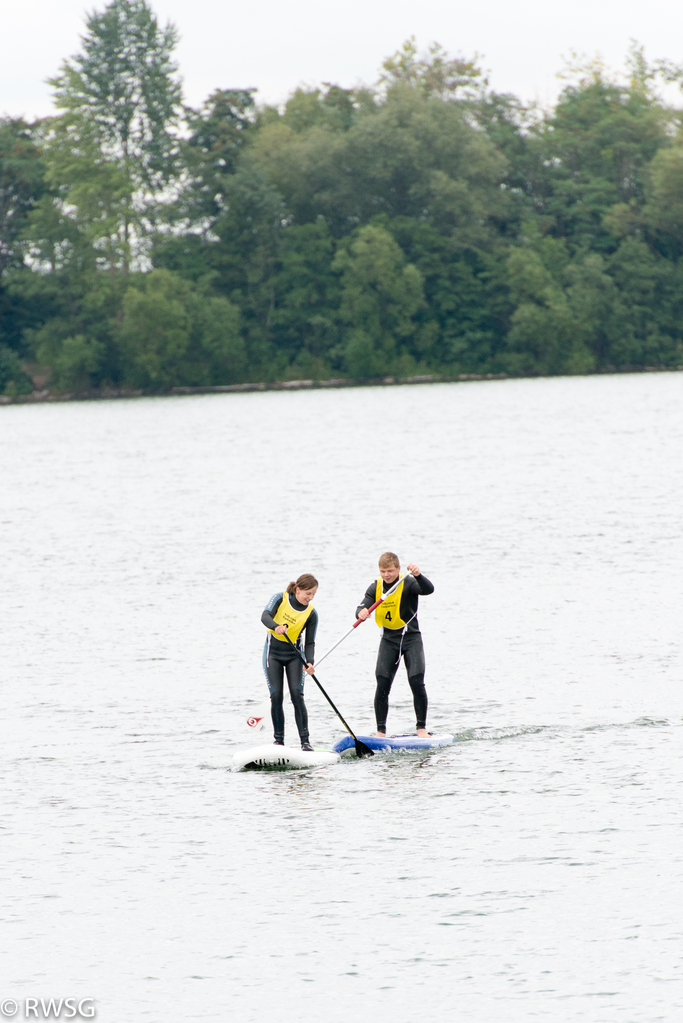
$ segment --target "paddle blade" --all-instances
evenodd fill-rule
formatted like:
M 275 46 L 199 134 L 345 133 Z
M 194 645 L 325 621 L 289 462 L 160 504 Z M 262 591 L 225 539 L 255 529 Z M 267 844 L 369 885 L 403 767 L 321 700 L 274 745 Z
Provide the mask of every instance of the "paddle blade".
M 355 751 L 358 758 L 370 757 L 374 756 L 374 751 L 366 744 L 359 740 L 355 738 Z
M 270 722 L 270 701 L 267 701 L 258 707 L 246 720 L 248 727 L 260 733 L 265 731 Z

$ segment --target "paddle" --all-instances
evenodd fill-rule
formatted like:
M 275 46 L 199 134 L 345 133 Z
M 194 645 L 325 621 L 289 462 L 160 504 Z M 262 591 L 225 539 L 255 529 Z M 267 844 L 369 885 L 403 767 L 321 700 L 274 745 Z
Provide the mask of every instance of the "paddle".
M 381 598 L 371 605 L 368 609 L 368 616 L 390 596 L 394 593 L 400 584 L 404 581 L 406 577 L 411 576 L 411 572 L 407 571 L 404 575 L 399 578 Z M 321 657 L 316 662 L 317 666 L 343 642 L 365 619 L 357 618 L 351 628 Z
M 311 673 L 311 676 L 346 729 L 354 740 L 356 756 L 359 758 L 374 756 L 374 751 L 368 746 L 357 738 L 325 690 L 315 675 Z M 292 647 L 301 661 L 304 667 L 308 667 L 308 663 L 298 647 L 293 643 L 286 632 L 282 634 Z

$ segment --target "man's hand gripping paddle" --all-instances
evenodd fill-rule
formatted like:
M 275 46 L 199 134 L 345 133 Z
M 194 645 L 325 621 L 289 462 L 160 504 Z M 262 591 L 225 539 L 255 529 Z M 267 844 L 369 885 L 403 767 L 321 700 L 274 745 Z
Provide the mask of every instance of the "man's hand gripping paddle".
M 310 675 L 346 729 L 354 740 L 356 754 L 358 758 L 368 757 L 374 756 L 374 751 L 368 746 L 357 738 L 325 690 L 315 675 L 314 673 Z M 308 668 L 308 663 L 299 649 L 291 640 L 285 631 L 284 637 L 294 650 L 305 668 Z
M 407 577 L 413 574 L 408 570 L 404 575 L 400 576 L 387 592 L 383 594 L 381 598 L 373 603 L 368 610 L 368 617 L 390 596 L 394 593 L 399 586 Z M 315 663 L 317 667 L 330 654 L 359 626 L 367 619 L 357 618 L 350 629 Z

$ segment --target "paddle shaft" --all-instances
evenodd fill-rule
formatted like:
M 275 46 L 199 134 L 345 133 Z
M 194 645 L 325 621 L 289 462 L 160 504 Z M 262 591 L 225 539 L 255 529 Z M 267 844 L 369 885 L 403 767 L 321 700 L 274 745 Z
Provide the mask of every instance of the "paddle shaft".
M 355 742 L 359 741 L 323 687 L 315 675 L 315 674 L 309 675 L 315 682 L 349 733 L 353 738 Z M 285 632 L 284 635 L 286 639 L 295 651 L 304 666 L 308 668 L 308 663 L 299 649 Z
M 400 584 L 404 581 L 406 577 L 413 573 L 407 572 L 397 580 L 385 594 L 368 609 L 368 616 L 390 596 L 394 593 Z M 321 657 L 316 662 L 316 667 L 344 641 L 365 619 L 357 618 L 350 629 Z

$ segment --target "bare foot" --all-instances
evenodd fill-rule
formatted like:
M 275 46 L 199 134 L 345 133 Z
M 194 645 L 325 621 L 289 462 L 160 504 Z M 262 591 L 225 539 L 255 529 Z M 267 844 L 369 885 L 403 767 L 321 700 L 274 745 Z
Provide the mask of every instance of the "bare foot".
M 384 738 L 386 737 L 386 733 L 376 732 L 375 734 L 374 732 L 374 737 Z
M 417 729 L 417 736 L 423 738 L 428 738 L 430 737 L 430 733 L 425 729 Z

